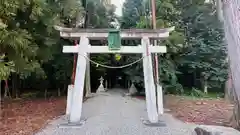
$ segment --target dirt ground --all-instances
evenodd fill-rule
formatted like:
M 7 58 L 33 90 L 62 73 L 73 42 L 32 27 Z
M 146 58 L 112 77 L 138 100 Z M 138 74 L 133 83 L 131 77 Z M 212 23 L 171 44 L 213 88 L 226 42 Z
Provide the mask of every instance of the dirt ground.
M 1 119 L 0 128 L 0 135 L 31 135 L 40 129 L 44 127 L 44 126 L 48 121 L 53 119 L 58 116 L 63 115 L 65 110 L 65 98 L 55 98 L 57 99 L 41 100 L 32 100 L 24 101 L 20 100 L 11 102 L 8 101 L 4 103 L 2 103 Z
M 21 100 L 15 101 L 9 101 L 2 103 L 1 109 L 0 128 L 0 135 L 31 135 L 36 132 L 42 128 L 51 120 L 65 113 L 65 107 L 66 103 L 65 98 L 54 98 L 56 99 L 40 100 L 31 100 L 25 101 Z M 166 97 L 166 103 L 167 107 L 171 110 L 170 112 L 176 117 L 183 121 L 188 122 L 193 122 L 198 124 L 221 125 L 225 126 L 229 126 L 229 120 L 231 116 L 233 106 L 221 99 L 212 99 L 214 100 L 206 99 L 193 99 L 195 100 L 189 98 L 177 96 L 172 96 L 170 95 Z
M 181 120 L 185 122 L 192 122 L 198 124 L 213 125 L 226 126 L 231 127 L 230 122 L 233 110 L 233 105 L 223 99 L 193 99 L 188 97 L 172 96 L 171 95 L 166 97 L 166 105 L 171 111 L 170 113 L 174 116 Z

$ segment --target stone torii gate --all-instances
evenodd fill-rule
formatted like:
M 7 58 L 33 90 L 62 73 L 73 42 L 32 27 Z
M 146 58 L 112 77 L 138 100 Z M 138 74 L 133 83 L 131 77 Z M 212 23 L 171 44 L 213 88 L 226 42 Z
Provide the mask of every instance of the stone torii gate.
M 126 54 L 139 53 L 143 55 L 144 79 L 146 98 L 146 103 L 148 118 L 151 123 L 158 123 L 158 116 L 156 104 L 156 93 L 155 95 L 156 89 L 154 83 L 152 62 L 151 53 L 166 53 L 166 46 L 154 46 L 150 45 L 150 39 L 163 39 L 169 37 L 169 32 L 173 31 L 174 27 L 170 28 L 154 30 L 144 29 L 127 29 L 121 30 L 120 35 L 121 39 L 141 39 L 141 45 L 135 46 L 121 46 L 121 48 L 117 50 L 109 50 L 108 46 L 92 46 L 89 44 L 89 40 L 94 39 L 98 39 L 100 40 L 108 38 L 109 33 L 109 29 L 86 29 L 68 28 L 56 27 L 56 29 L 60 31 L 60 36 L 64 38 L 79 39 L 80 41 L 79 45 L 75 46 L 63 46 L 63 53 L 78 53 L 75 82 L 72 93 L 67 100 L 72 100 L 68 103 L 70 103 L 69 122 L 72 123 L 78 123 L 81 121 L 82 105 L 84 86 L 84 82 L 86 78 L 87 86 L 86 86 L 88 93 L 90 90 L 90 76 L 89 61 L 84 57 L 87 57 L 89 53 L 124 53 Z M 160 109 L 163 113 L 162 97 L 160 97 L 161 101 L 159 102 L 161 107 Z

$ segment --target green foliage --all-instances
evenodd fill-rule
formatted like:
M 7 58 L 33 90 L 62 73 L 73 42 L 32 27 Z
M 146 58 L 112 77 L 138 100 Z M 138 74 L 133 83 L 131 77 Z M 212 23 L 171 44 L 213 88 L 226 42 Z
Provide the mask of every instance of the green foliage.
M 39 86 L 48 87 L 50 83 L 52 87 L 66 87 L 70 80 L 72 72 L 73 59 L 72 54 L 62 54 L 62 45 L 73 44 L 71 40 L 64 40 L 59 37 L 59 32 L 54 29 L 53 25 L 59 25 L 69 27 L 83 27 L 84 19 L 86 18 L 87 27 L 92 28 L 105 28 L 114 27 L 112 23 L 119 19 L 114 13 L 116 7 L 112 5 L 105 5 L 99 0 L 88 0 L 86 4 L 86 9 L 83 8 L 80 0 L 1 0 L 0 7 L 0 79 L 4 80 L 15 75 L 25 83 L 24 80 L 30 83 L 40 83 Z M 175 31 L 171 33 L 169 39 L 158 41 L 158 45 L 166 45 L 168 49 L 168 53 L 159 56 L 159 60 L 160 80 L 166 93 L 184 94 L 183 87 L 191 78 L 186 77 L 187 73 L 194 77 L 196 73 L 198 77 L 193 78 L 194 82 L 199 79 L 203 82 L 207 82 L 208 88 L 213 88 L 220 87 L 224 84 L 227 72 L 226 51 L 223 40 L 223 32 L 217 18 L 214 5 L 204 3 L 204 0 L 156 0 L 156 8 L 157 28 L 163 28 L 175 26 Z M 121 19 L 121 28 L 151 28 L 150 1 L 142 0 L 126 0 L 123 9 L 123 15 Z M 107 65 L 123 65 L 142 58 L 138 55 L 123 55 L 119 61 L 114 60 L 114 55 L 102 54 L 104 55 L 91 55 L 91 59 L 100 63 Z M 143 84 L 143 68 L 141 62 L 125 69 L 123 71 L 132 81 L 140 86 Z M 94 73 L 103 75 L 107 73 L 107 68 L 92 66 Z M 128 42 L 128 45 L 137 45 L 140 41 L 135 40 Z M 90 41 L 94 44 L 105 44 L 105 41 Z M 192 93 L 197 96 L 201 95 L 198 90 L 193 89 Z M 197 84 L 190 84 L 190 88 L 194 87 L 201 89 Z M 184 75 L 184 78 L 179 77 Z
M 113 21 L 115 20 L 116 16 L 114 13 L 116 8 L 114 5 L 108 5 L 107 7 L 99 0 L 88 0 L 86 9 L 88 17 L 87 18 L 87 26 L 91 28 L 108 28 Z
M 194 97 L 204 97 L 205 95 L 201 90 L 194 88 L 193 87 L 189 94 L 190 95 Z
M 177 70 L 176 72 L 176 63 L 172 58 L 171 54 L 167 53 L 169 54 L 163 56 L 163 55 L 159 57 L 160 64 L 159 65 L 160 74 L 161 82 L 164 83 L 164 88 L 168 90 L 168 93 L 182 93 L 183 91 L 182 87 L 178 82 L 177 76 L 178 72 Z M 169 12 L 165 12 L 169 9 L 163 10 L 158 10 L 157 15 L 157 27 L 160 28 L 166 27 L 170 26 L 171 22 L 170 21 L 174 22 L 175 21 L 170 19 L 174 18 L 175 13 L 171 14 L 171 13 L 175 12 L 175 10 L 172 6 L 170 9 L 171 4 L 165 2 L 165 6 L 158 2 L 160 2 L 161 1 L 157 1 L 157 9 L 164 8 L 170 8 Z M 139 19 L 135 19 L 136 26 L 134 27 L 139 28 L 151 28 L 150 22 L 151 24 L 151 19 L 148 14 L 149 14 L 148 11 L 150 11 L 148 1 L 145 1 L 146 3 L 139 4 L 137 8 L 139 12 L 143 15 Z M 179 44 L 183 44 L 184 42 L 184 37 L 182 33 L 177 32 L 173 32 L 168 40 L 165 41 L 161 43 L 166 45 L 170 48 L 169 51 L 173 52 L 178 53 Z M 143 83 L 143 75 L 142 73 L 143 69 L 142 64 L 139 64 L 134 67 L 130 67 L 133 69 L 127 69 L 126 72 L 136 80 Z M 130 16 L 126 17 L 126 15 L 132 14 L 133 10 L 129 13 L 123 14 L 123 21 L 125 17 L 126 18 L 132 18 L 132 16 Z M 172 18 L 164 18 L 169 15 L 170 13 L 172 17 L 173 16 Z M 133 2 L 133 0 L 130 0 L 125 3 L 127 5 L 128 2 Z M 143 8 L 142 4 L 146 6 Z M 129 21 L 124 22 L 128 23 Z M 122 24 L 125 25 L 124 23 Z
M 13 97 L 22 93 L 19 91 L 22 87 L 27 88 L 45 89 L 49 87 L 59 87 L 63 86 L 66 90 L 66 83 L 68 83 L 71 75 L 72 68 L 69 63 L 72 65 L 72 55 L 64 57 L 62 53 L 62 43 L 59 34 L 59 32 L 54 29 L 54 25 L 63 25 L 69 27 L 75 26 L 83 17 L 84 12 L 79 0 L 28 0 L 14 1 L 16 0 L 2 0 L 0 3 L 0 57 L 0 80 L 6 80 L 11 79 L 12 83 L 10 83 L 10 90 Z M 69 40 L 66 44 L 73 44 Z
M 208 88 L 221 88 L 226 80 L 227 71 L 226 50 L 223 40 L 224 37 L 221 24 L 218 22 L 216 13 L 214 11 L 216 6 L 203 0 L 175 1 L 177 0 L 156 0 L 156 8 L 157 28 L 165 28 L 175 26 L 175 30 L 170 34 L 169 38 L 163 41 L 158 41 L 158 44 L 165 45 L 167 46 L 168 50 L 167 54 L 161 55 L 159 57 L 160 80 L 163 84 L 166 93 L 171 93 L 182 94 L 184 93 L 182 85 L 188 83 L 181 79 L 182 86 L 179 81 L 180 75 L 190 74 L 194 77 L 194 74 L 200 74 L 200 78 L 194 78 L 195 80 L 199 79 L 203 81 L 207 81 Z M 133 27 L 138 28 L 150 28 L 151 19 L 149 15 L 150 7 L 149 1 L 144 1 L 144 3 L 136 5 L 136 0 L 127 0 L 124 6 L 122 26 L 129 28 Z M 136 77 L 141 79 L 137 81 L 143 82 L 141 65 L 139 65 L 141 68 L 136 68 L 139 66 L 131 67 L 132 69 L 127 69 L 129 74 L 134 78 Z M 141 13 L 139 17 L 135 17 L 136 13 L 133 9 L 138 9 L 138 12 Z M 199 87 L 195 84 L 188 84 L 192 87 Z M 199 93 L 193 88 L 192 93 Z M 145 5 L 143 10 L 142 5 Z M 203 89 L 200 86 L 199 89 Z
M 10 0 L 8 4 L 7 1 L 2 1 L 1 9 L 5 10 L 3 11 L 5 12 L 0 12 L 0 17 L 2 21 L 3 24 L 4 22 L 4 27 L 1 27 L 0 34 L 0 45 L 1 55 L 6 56 L 5 60 L 12 63 L 11 66 L 8 64 L 2 64 L 1 68 L 6 71 L 7 71 L 5 77 L 1 75 L 1 78 L 7 78 L 10 74 L 9 70 L 10 71 L 15 71 L 19 73 L 24 70 L 27 70 L 28 66 L 27 65 L 35 62 L 34 58 L 36 55 L 37 46 L 33 43 L 33 40 L 31 36 L 27 30 L 19 28 L 20 23 L 16 20 L 18 12 L 21 12 L 26 10 L 25 6 L 22 5 L 25 3 L 23 3 L 11 1 Z
M 132 28 L 136 27 L 137 22 L 139 21 L 141 16 L 143 16 L 144 10 L 144 5 L 143 0 L 126 0 L 123 6 L 123 14 L 121 22 L 122 21 L 121 27 L 124 28 Z
M 38 97 L 39 94 L 40 96 L 40 92 L 28 92 L 30 93 L 25 93 L 21 95 L 21 98 L 24 99 L 34 99 Z
M 183 20 L 186 25 L 187 37 L 186 39 L 189 47 L 184 50 L 182 65 L 188 66 L 189 72 L 200 72 L 202 80 L 207 80 L 210 88 L 213 87 L 222 87 L 218 84 L 222 84 L 226 81 L 227 73 L 226 50 L 223 40 L 224 34 L 220 24 L 217 20 L 217 16 L 212 9 L 213 5 L 209 4 L 204 4 L 206 5 L 198 7 L 196 4 L 194 9 L 199 9 L 194 12 L 192 12 L 193 5 L 190 9 L 185 9 Z M 190 11 L 193 14 L 189 14 Z
M 0 68 L 1 66 L 0 71 L 0 80 L 4 80 L 8 78 L 9 77 L 11 72 L 14 72 L 13 66 L 14 68 L 14 63 L 12 62 L 6 62 L 4 61 L 5 55 L 2 56 L 0 56 Z
M 41 77 L 46 78 L 45 72 L 42 68 L 42 64 L 52 59 L 52 46 L 56 45 L 59 39 L 59 35 L 57 31 L 54 30 L 53 26 L 62 22 L 66 23 L 76 19 L 77 14 L 80 14 L 82 10 L 80 1 L 76 0 L 58 0 L 60 1 L 52 0 L 47 1 L 37 0 L 32 1 L 26 0 L 20 1 L 6 0 L 2 0 L 0 6 L 1 9 L 0 14 L 0 30 L 0 54 L 6 56 L 7 62 L 12 62 L 11 66 L 5 63 L 1 63 L 0 70 L 6 72 L 1 74 L 1 78 L 7 79 L 11 72 L 12 71 L 16 71 L 20 76 L 20 78 L 25 78 L 29 76 L 34 72 L 37 76 Z

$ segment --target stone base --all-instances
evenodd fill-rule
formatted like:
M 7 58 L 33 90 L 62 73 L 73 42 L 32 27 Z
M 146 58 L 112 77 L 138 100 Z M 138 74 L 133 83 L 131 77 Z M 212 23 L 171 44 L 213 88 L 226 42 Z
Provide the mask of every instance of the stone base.
M 164 113 L 167 113 L 172 111 L 169 109 L 164 108 Z M 143 109 L 146 111 L 147 111 L 147 109 Z
M 90 94 L 86 94 L 87 99 L 88 98 L 91 98 L 97 95 L 94 93 L 88 93 Z
M 106 92 L 98 92 L 97 91 L 96 96 L 110 96 L 110 94 Z
M 103 92 L 107 92 L 106 91 L 102 84 L 101 83 L 97 90 L 97 93 Z
M 166 108 L 164 108 L 164 112 L 171 112 L 171 110 Z
M 131 87 L 129 89 L 129 94 L 132 95 L 136 95 L 138 91 L 137 90 L 133 83 L 132 83 Z
M 123 96 L 131 96 L 131 94 L 129 93 L 124 93 Z
M 106 92 L 105 89 L 98 89 L 96 93 L 99 93 L 104 92 L 102 93 Z
M 143 124 L 150 127 L 166 127 L 166 123 L 162 121 L 159 120 L 157 123 L 152 123 L 148 120 L 142 120 Z
M 71 122 L 60 124 L 59 123 L 58 128 L 80 128 L 85 124 L 86 120 L 81 120 L 80 122 L 72 123 Z

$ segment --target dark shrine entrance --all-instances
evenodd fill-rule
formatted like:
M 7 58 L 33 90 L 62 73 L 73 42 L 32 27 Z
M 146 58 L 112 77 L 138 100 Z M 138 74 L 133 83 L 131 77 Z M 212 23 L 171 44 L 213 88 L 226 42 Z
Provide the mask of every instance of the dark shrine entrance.
M 90 92 L 96 92 L 100 84 L 100 80 L 99 80 L 101 77 L 102 76 L 104 80 L 103 84 L 104 86 L 104 88 L 109 89 L 117 88 L 128 89 L 130 86 L 130 80 L 128 75 L 124 72 L 127 69 L 125 68 L 108 68 L 95 65 L 97 64 L 90 63 L 91 66 L 90 71 L 91 87 L 92 91 Z M 105 55 L 97 54 L 91 54 L 90 57 L 92 59 L 98 62 L 98 63 L 102 63 L 106 62 L 108 64 L 105 65 L 111 66 L 115 66 L 113 67 L 125 65 L 126 57 L 129 55 L 123 56 L 123 54 L 120 60 L 116 60 L 115 55 L 113 54 L 103 54 Z M 96 57 L 103 57 L 108 60 L 103 61 L 100 60 L 102 59 L 96 59 Z M 107 62 L 105 61 L 109 61 Z
M 107 72 L 106 78 L 108 83 L 107 86 L 108 84 L 107 88 L 122 88 L 127 89 L 128 87 L 128 82 L 129 80 L 127 79 L 127 75 L 124 73 L 122 69 L 108 69 Z
M 96 68 L 96 64 L 92 64 L 91 62 L 91 71 L 90 69 L 91 82 L 92 86 L 91 84 L 92 89 L 96 90 L 100 84 L 99 81 L 100 77 L 102 76 L 104 80 L 104 87 L 108 89 L 116 88 L 120 88 L 127 89 L 130 87 L 130 81 L 129 76 L 123 71 L 127 69 L 125 68 L 109 68 L 98 66 Z M 116 54 L 96 54 L 90 54 L 90 58 L 97 62 L 98 62 L 105 65 L 117 67 L 117 66 L 121 66 L 127 64 L 128 64 L 127 59 L 128 56 L 129 58 L 129 54 L 118 54 L 122 57 L 121 58 L 117 60 L 116 58 Z M 90 44 L 93 46 L 95 46 L 101 44 L 105 44 L 108 42 L 105 40 L 100 40 L 102 41 L 96 40 L 90 40 Z M 99 59 L 97 59 L 97 57 L 99 58 L 100 56 L 101 55 L 104 59 L 104 61 L 103 62 L 101 58 Z M 121 42 L 121 40 L 117 41 L 120 42 Z M 121 43 L 118 44 L 121 45 Z M 107 64 L 104 63 L 106 62 Z M 94 92 L 96 91 L 91 91 Z

